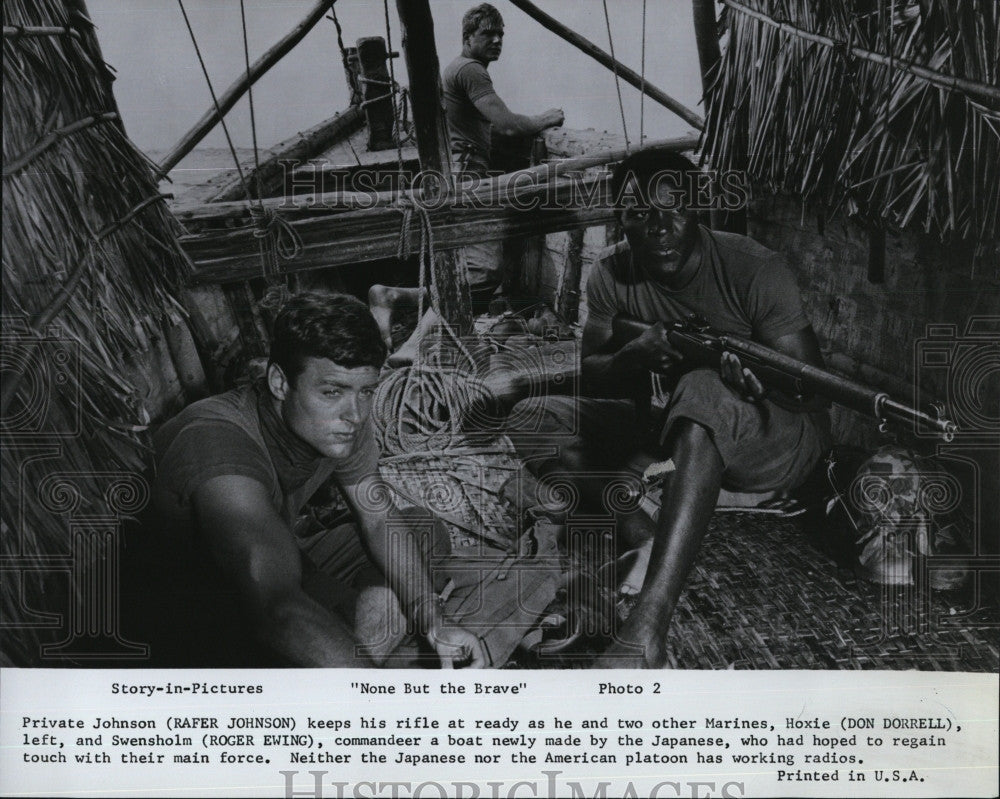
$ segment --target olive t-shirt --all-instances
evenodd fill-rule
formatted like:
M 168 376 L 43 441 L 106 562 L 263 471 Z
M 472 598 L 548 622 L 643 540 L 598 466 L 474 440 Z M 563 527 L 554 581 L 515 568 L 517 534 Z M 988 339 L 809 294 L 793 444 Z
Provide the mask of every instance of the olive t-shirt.
M 798 286 L 783 257 L 745 236 L 701 228 L 702 263 L 688 283 L 674 291 L 648 278 L 634 263 L 626 242 L 594 266 L 587 282 L 588 324 L 611 335 L 612 319 L 620 313 L 648 323 L 678 321 L 695 314 L 720 331 L 759 341 L 767 342 L 807 327 L 809 322 L 803 311 Z
M 476 101 L 495 92 L 492 80 L 485 66 L 475 59 L 459 56 L 445 68 L 442 78 L 444 100 L 452 152 L 459 152 L 466 148 L 471 149 L 477 156 L 475 160 L 485 164 L 489 163 L 491 144 L 491 123 L 475 106 Z
M 340 488 L 356 484 L 365 476 L 377 473 L 378 452 L 370 419 L 363 425 L 351 454 L 342 459 L 323 458 L 302 443 L 306 456 L 293 466 L 301 478 L 290 483 L 281 477 L 290 470 L 281 463 L 282 453 L 276 452 L 277 444 L 269 444 L 262 426 L 259 403 L 268 401 L 259 388 L 245 386 L 192 404 L 164 425 L 154 437 L 157 473 L 154 488 L 154 501 L 160 513 L 171 519 L 191 521 L 191 499 L 196 489 L 207 480 L 222 475 L 246 476 L 259 481 L 268 489 L 274 509 L 291 525 L 314 492 L 332 476 Z

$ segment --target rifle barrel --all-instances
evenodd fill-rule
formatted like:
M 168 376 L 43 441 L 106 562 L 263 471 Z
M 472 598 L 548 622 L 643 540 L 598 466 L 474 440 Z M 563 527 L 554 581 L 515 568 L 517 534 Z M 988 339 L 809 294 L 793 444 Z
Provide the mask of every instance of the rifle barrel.
M 803 362 L 765 346 L 741 337 L 716 332 L 706 326 L 690 322 L 675 322 L 666 326 L 667 336 L 673 345 L 686 356 L 717 366 L 724 350 L 735 353 L 748 368 L 760 370 L 763 383 L 768 378 L 780 389 L 796 395 L 816 394 L 884 422 L 891 421 L 934 432 L 947 441 L 953 440 L 957 427 L 954 422 L 944 418 L 936 408 L 919 409 L 893 399 L 886 393 Z M 616 329 L 627 338 L 633 338 L 651 325 L 621 315 L 614 320 Z

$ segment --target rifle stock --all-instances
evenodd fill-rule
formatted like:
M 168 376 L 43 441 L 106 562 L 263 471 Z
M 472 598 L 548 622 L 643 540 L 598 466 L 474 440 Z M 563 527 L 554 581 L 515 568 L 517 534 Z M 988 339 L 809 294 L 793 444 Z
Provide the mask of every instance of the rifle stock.
M 732 352 L 738 356 L 743 366 L 751 369 L 763 385 L 783 393 L 802 403 L 814 394 L 877 419 L 884 425 L 890 421 L 930 431 L 947 442 L 953 439 L 958 426 L 944 417 L 942 408 L 935 406 L 922 410 L 893 399 L 889 394 L 805 363 L 753 341 L 714 330 L 699 320 L 693 319 L 664 323 L 668 341 L 691 363 L 718 368 L 723 352 Z M 639 336 L 653 325 L 620 314 L 613 321 L 613 343 L 619 347 Z

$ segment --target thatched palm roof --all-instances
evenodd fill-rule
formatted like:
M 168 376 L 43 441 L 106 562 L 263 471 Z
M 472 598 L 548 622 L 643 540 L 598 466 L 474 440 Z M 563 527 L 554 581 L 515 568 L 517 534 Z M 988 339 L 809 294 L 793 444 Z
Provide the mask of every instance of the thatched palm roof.
M 66 607 L 50 607 L 42 564 L 60 569 L 71 551 L 68 515 L 39 495 L 53 469 L 69 475 L 68 482 L 78 494 L 77 513 L 106 514 L 110 473 L 141 474 L 148 461 L 142 430 L 148 422 L 139 393 L 126 377 L 150 343 L 162 335 L 163 319 L 184 314 L 172 297 L 188 266 L 175 241 L 176 224 L 158 197 L 148 164 L 126 137 L 110 88 L 110 78 L 80 0 L 5 0 L 3 82 L 3 306 L 4 406 L 2 436 L 3 488 L 1 554 L 6 564 L 24 566 L 2 580 L 2 613 L 5 626 L 35 620 L 32 611 L 68 612 Z M 6 642 L 6 662 L 31 663 L 39 657 L 33 629 L 29 624 Z
M 706 101 L 708 106 L 705 153 L 716 168 L 746 168 L 754 182 L 773 192 L 790 192 L 830 208 L 844 204 L 871 222 L 890 227 L 914 226 L 943 237 L 956 236 L 974 241 L 981 254 L 995 253 L 1000 232 L 1000 32 L 1000 5 L 990 0 L 837 0 L 726 0 L 721 25 L 729 41 Z

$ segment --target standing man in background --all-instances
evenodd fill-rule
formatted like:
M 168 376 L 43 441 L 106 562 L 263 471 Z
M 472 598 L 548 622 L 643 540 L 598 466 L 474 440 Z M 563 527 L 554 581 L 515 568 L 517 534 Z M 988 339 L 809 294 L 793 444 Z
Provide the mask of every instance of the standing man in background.
M 444 69 L 442 83 L 455 179 L 487 178 L 491 169 L 491 136 L 493 132 L 512 137 L 532 137 L 549 128 L 562 126 L 564 119 L 564 112 L 556 107 L 535 116 L 513 113 L 496 92 L 487 67 L 501 55 L 504 32 L 504 22 L 498 10 L 490 4 L 484 3 L 467 10 L 462 21 L 462 53 Z M 503 242 L 495 241 L 466 246 L 463 250 L 474 310 L 484 310 L 503 280 Z M 399 301 L 416 305 L 419 290 L 374 286 L 369 293 L 369 304 L 386 341 L 390 344 L 390 318 L 392 309 Z M 418 324 L 417 332 L 390 358 L 390 364 L 399 365 L 412 362 L 420 334 L 439 321 L 435 313 L 430 310 Z

